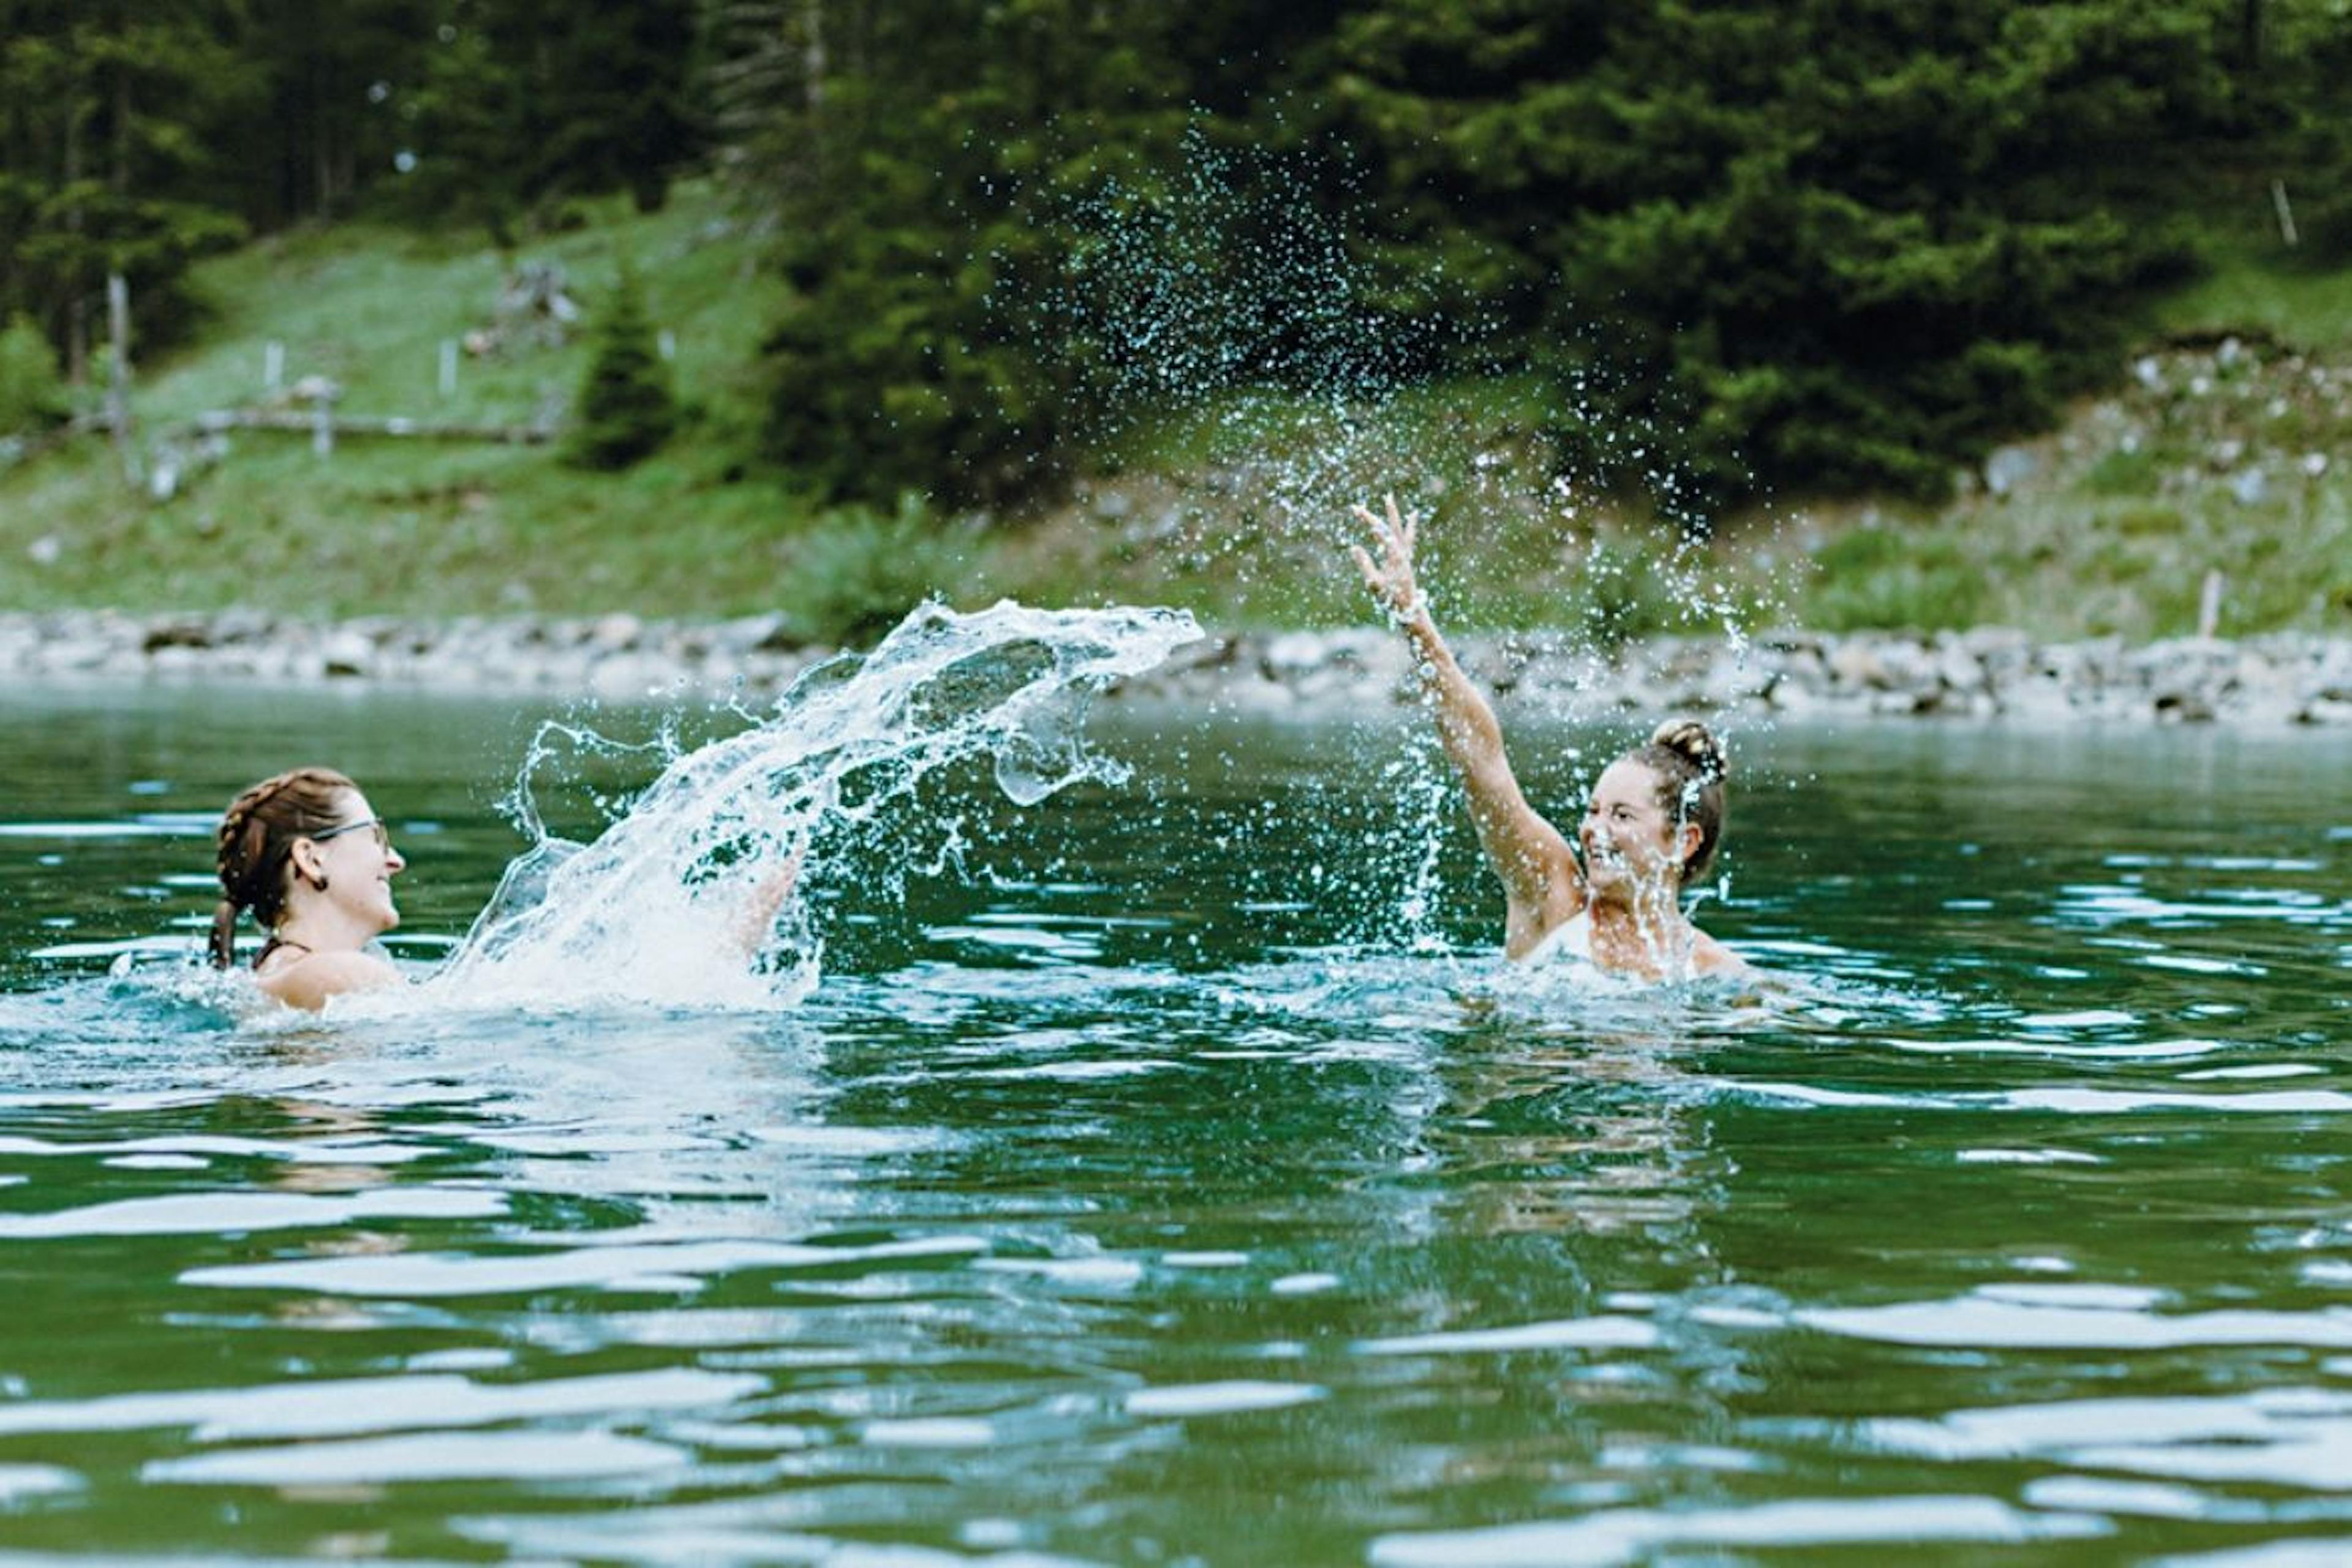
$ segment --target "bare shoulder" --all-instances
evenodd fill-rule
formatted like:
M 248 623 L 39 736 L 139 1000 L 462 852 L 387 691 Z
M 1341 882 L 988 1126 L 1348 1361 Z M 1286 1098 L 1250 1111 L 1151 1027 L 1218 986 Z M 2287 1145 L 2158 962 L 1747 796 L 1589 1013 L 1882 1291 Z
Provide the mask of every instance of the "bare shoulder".
M 289 1005 L 317 1011 L 333 995 L 405 984 L 399 971 L 385 960 L 367 952 L 314 952 L 260 975 L 257 983 L 265 993 Z
M 1755 973 L 1751 965 L 1716 939 L 1702 931 L 1695 931 L 1696 940 L 1692 952 L 1693 968 L 1700 975 L 1741 978 L 1752 976 Z

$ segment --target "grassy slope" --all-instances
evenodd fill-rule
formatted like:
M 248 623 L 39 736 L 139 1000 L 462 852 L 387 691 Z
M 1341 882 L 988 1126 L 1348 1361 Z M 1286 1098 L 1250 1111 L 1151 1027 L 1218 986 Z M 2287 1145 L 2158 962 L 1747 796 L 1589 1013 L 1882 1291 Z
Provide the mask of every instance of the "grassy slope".
M 2205 240 L 2210 274 L 2156 308 L 2148 349 L 2119 388 L 2079 407 L 2064 427 L 2017 449 L 2032 471 L 2010 495 L 1969 494 L 1935 511 L 1856 518 L 1854 508 L 1804 527 L 1817 571 L 1802 595 L 1807 621 L 1819 626 L 2011 624 L 2047 633 L 2147 638 L 2192 631 L 2209 570 L 2226 579 L 2219 629 L 2226 634 L 2281 629 L 2352 632 L 2352 453 L 2343 449 L 2352 421 L 2352 270 L 2314 267 L 2261 226 L 2225 226 L 2219 214 Z
M 160 506 L 126 488 L 103 444 L 86 440 L 0 477 L 0 601 L 20 607 L 84 605 L 202 608 L 240 604 L 307 613 L 586 611 L 636 605 L 687 615 L 760 608 L 780 563 L 777 540 L 801 513 L 776 487 L 729 483 L 727 451 L 751 417 L 741 349 L 774 304 L 772 288 L 752 266 L 756 251 L 708 197 L 690 195 L 651 220 L 620 216 L 529 247 L 528 256 L 562 263 L 574 293 L 592 311 L 626 250 L 645 275 L 652 310 L 676 334 L 677 384 L 702 411 L 701 437 L 621 478 L 571 470 L 547 448 L 351 438 L 322 461 L 301 435 L 239 432 L 226 460 L 198 474 L 176 500 Z M 136 415 L 149 437 L 206 410 L 261 403 L 265 342 L 284 344 L 286 381 L 323 374 L 341 384 L 342 414 L 526 426 L 550 400 L 569 399 L 587 365 L 585 344 L 462 361 L 455 397 L 438 395 L 440 344 L 491 324 L 503 258 L 482 246 L 362 226 L 282 236 L 207 265 L 198 283 L 220 312 L 197 346 L 146 371 L 136 384 Z M 30 546 L 51 539 L 51 563 L 26 566 Z
M 758 411 L 746 353 L 777 302 L 757 249 L 709 192 L 691 188 L 651 219 L 605 206 L 585 230 L 529 246 L 528 257 L 560 261 L 592 310 L 625 252 L 642 272 L 655 318 L 676 334 L 677 381 L 698 423 L 665 453 L 621 477 L 569 470 L 548 449 L 350 439 L 322 462 L 300 436 L 247 433 L 166 505 L 129 491 L 102 443 L 84 440 L 0 474 L 0 609 L 105 605 L 138 609 L 253 606 L 312 615 L 540 612 L 712 616 L 783 607 L 819 633 L 870 629 L 869 612 L 930 586 L 962 603 L 1006 593 L 1037 602 L 1172 601 L 1223 620 L 1266 624 L 1360 620 L 1363 607 L 1339 553 L 1343 501 L 1393 487 L 1426 514 L 1428 575 L 1455 619 L 1499 625 L 1573 624 L 1604 636 L 1751 619 L 1835 626 L 2006 622 L 2048 635 L 2161 636 L 2189 629 L 2207 568 L 2230 573 L 2223 629 L 2352 629 L 2352 458 L 2334 452 L 2352 416 L 2352 274 L 2294 269 L 2251 241 L 2164 310 L 2159 333 L 2253 332 L 2302 352 L 2165 357 L 2157 389 L 2135 382 L 2031 447 L 2032 474 L 2003 498 L 1974 493 L 1937 510 L 1792 505 L 1728 522 L 1710 550 L 1673 552 L 1623 510 L 1546 480 L 1537 443 L 1543 389 L 1496 381 L 1425 390 L 1369 409 L 1239 397 L 1139 422 L 1105 439 L 1101 474 L 1051 513 L 1016 524 L 949 526 L 815 514 L 778 480 L 739 470 Z M 454 398 L 437 392 L 438 344 L 489 323 L 504 258 L 470 242 L 349 226 L 279 237 L 210 263 L 200 278 L 220 313 L 196 347 L 143 371 L 136 407 L 149 436 L 211 409 L 257 401 L 265 342 L 285 344 L 288 380 L 324 374 L 342 384 L 344 413 L 519 425 L 574 391 L 586 363 L 583 344 L 464 363 Z

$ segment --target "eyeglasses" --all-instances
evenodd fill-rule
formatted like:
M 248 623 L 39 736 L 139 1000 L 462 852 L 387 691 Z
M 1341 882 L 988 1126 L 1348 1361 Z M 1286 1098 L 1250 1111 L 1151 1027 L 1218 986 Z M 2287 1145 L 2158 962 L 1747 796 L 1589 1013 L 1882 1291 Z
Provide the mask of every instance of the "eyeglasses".
M 322 831 L 307 835 L 314 843 L 322 843 L 341 835 L 362 830 L 372 830 L 380 850 L 389 852 L 390 839 L 388 828 L 381 818 L 370 818 L 355 822 L 343 824 Z

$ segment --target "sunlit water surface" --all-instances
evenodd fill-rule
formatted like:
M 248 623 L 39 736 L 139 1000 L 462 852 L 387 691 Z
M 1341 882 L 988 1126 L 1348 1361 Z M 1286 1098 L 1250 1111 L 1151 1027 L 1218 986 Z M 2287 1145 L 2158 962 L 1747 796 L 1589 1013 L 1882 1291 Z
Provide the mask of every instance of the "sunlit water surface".
M 945 772 L 805 889 L 824 974 L 801 1005 L 398 1004 L 298 1023 L 183 967 L 211 910 L 209 832 L 223 802 L 256 773 L 323 759 L 360 777 L 409 857 L 396 952 L 424 974 L 465 930 L 523 843 L 498 809 L 544 709 L 404 697 L 86 689 L 8 695 L 0 772 L 0 1547 L 83 1561 L 1421 1563 L 1818 1561 L 2341 1563 L 2352 1552 L 2352 750 L 2341 737 L 1890 727 L 1739 733 L 1729 890 L 1702 919 L 1777 978 L 1750 998 L 1506 973 L 1490 956 L 1500 910 L 1417 731 L 1387 715 L 1301 726 L 1113 708 L 1091 733 L 1135 775 L 1014 809 L 981 769 Z M 1532 793 L 1556 807 L 1623 734 L 1517 732 Z M 642 735 L 652 715 L 588 716 Z

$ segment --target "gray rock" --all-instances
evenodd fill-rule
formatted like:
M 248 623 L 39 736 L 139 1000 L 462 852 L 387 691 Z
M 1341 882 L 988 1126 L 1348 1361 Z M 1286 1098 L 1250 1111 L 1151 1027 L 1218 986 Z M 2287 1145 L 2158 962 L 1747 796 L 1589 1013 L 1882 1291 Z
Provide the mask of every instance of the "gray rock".
M 1988 493 L 2004 499 L 2032 479 L 2040 469 L 2040 459 L 2030 448 L 2021 446 L 2004 446 L 1989 454 L 1984 462 L 1984 484 Z
M 328 678 L 364 678 L 373 673 L 375 666 L 375 650 L 373 643 L 362 634 L 348 629 L 331 634 L 321 644 L 319 652 L 320 672 Z
M 1876 691 L 1889 689 L 1894 684 L 1893 674 L 1874 647 L 1857 641 L 1845 641 L 1832 648 L 1825 662 L 1834 686 Z
M 636 616 L 623 613 L 605 616 L 598 619 L 587 629 L 586 639 L 600 648 L 615 651 L 636 647 L 644 635 L 644 625 Z

